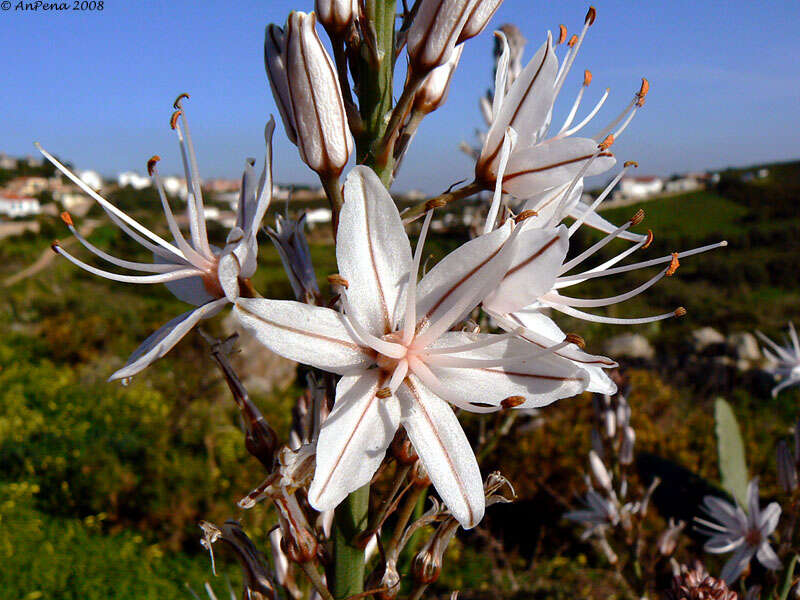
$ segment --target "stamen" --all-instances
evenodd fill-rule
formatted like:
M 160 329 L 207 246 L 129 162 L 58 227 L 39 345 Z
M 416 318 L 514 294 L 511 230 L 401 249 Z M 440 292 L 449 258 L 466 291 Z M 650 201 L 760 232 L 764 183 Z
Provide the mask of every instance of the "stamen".
M 483 233 L 486 234 L 493 230 L 496 222 L 502 197 L 502 181 L 509 157 L 517 139 L 517 134 L 513 128 L 508 127 L 504 135 L 503 143 L 499 158 L 494 194 L 492 202 L 485 224 Z
M 148 162 L 148 170 L 153 180 L 158 193 L 169 229 L 176 243 L 186 257 L 189 262 L 200 269 L 210 269 L 214 263 L 196 251 L 185 239 L 175 218 L 170 205 L 167 199 L 165 190 L 162 182 L 160 178 L 156 162 L 161 159 L 157 156 L 153 156 Z
M 570 334 L 566 334 L 565 339 L 568 343 L 578 346 L 581 350 L 585 349 L 586 345 L 585 339 L 580 336 L 576 334 L 568 333 Z
M 332 274 L 327 276 L 327 279 L 330 284 L 334 286 L 340 286 L 346 289 L 350 288 L 349 287 L 349 282 L 345 278 L 338 274 Z
M 425 240 L 433 215 L 433 211 L 429 210 L 426 214 L 415 249 L 412 269 L 409 274 L 410 278 L 407 285 L 406 294 L 406 303 L 402 339 L 404 344 L 408 345 L 413 338 L 416 327 L 416 293 L 420 262 Z
M 596 16 L 596 10 L 594 6 L 590 6 L 587 12 L 587 14 L 585 18 L 585 23 L 589 26 L 590 26 L 595 22 Z
M 178 269 L 165 273 L 143 276 L 131 276 L 113 273 L 91 266 L 76 258 L 63 249 L 56 241 L 51 247 L 55 253 L 62 255 L 77 266 L 95 275 L 108 279 L 120 282 L 127 283 L 153 284 L 162 283 L 184 279 L 191 277 L 202 276 L 203 272 L 194 268 L 190 269 Z
M 84 247 L 94 254 L 110 263 L 123 268 L 148 272 L 160 273 L 169 272 L 182 265 L 173 263 L 169 264 L 159 264 L 135 262 L 117 258 L 96 247 L 87 240 L 80 233 L 74 226 L 71 216 L 68 212 L 62 212 L 61 217 L 62 221 L 66 224 L 70 231 Z
M 678 258 L 678 252 L 674 252 L 672 255 L 672 260 L 670 264 L 665 273 L 666 276 L 672 276 L 676 272 L 680 265 Z
M 102 197 L 49 153 L 37 141 L 36 147 L 54 166 L 76 185 L 98 203 L 115 223 L 133 238 L 141 242 L 142 238 L 120 223 L 124 223 L 136 230 L 156 244 L 179 258 L 186 258 L 179 249 L 145 227 Z M 153 245 L 144 241 L 143 245 L 153 249 Z
M 525 403 L 526 399 L 522 396 L 509 396 L 501 401 L 502 408 L 507 410 L 515 408 Z
M 567 272 L 574 268 L 609 243 L 623 232 L 631 227 L 631 220 L 618 227 L 613 231 L 609 233 L 603 238 L 569 261 L 563 264 L 559 271 L 559 275 Z
M 409 367 L 407 359 L 400 360 L 394 370 L 388 386 L 391 393 L 395 393 L 404 380 L 408 372 Z
M 644 104 L 646 97 L 649 92 L 650 86 L 649 82 L 646 78 L 642 78 L 642 83 L 639 91 L 637 95 L 638 97 L 637 106 L 641 108 Z
M 514 217 L 514 224 L 518 224 L 528 219 L 533 217 L 538 216 L 538 212 L 530 209 L 524 210 Z
M 559 277 L 555 286 L 556 289 L 570 285 L 574 285 L 589 279 L 622 273 L 630 271 L 666 263 L 671 263 L 674 258 L 672 254 L 671 255 L 620 267 L 598 271 L 592 270 L 584 273 Z M 676 253 L 678 258 L 685 258 L 719 248 L 727 246 L 727 242 L 723 241 L 683 252 Z
M 633 216 L 629 221 L 631 226 L 635 226 L 639 224 L 643 221 L 645 217 L 645 213 L 643 209 L 639 209 Z
M 634 325 L 650 323 L 659 321 L 674 317 L 683 316 L 686 310 L 681 307 L 671 312 L 644 318 L 613 318 L 590 314 L 567 306 L 543 301 L 544 304 L 567 315 L 592 322 L 623 325 Z
M 173 104 L 174 109 L 181 109 L 182 107 L 182 100 L 185 99 L 189 99 L 190 97 L 191 96 L 187 93 L 181 93 L 176 99 Z
M 471 351 L 506 341 L 516 335 L 512 333 L 507 333 L 503 334 L 488 334 L 491 336 L 481 341 L 455 346 L 425 349 L 425 353 L 429 355 L 446 354 L 452 354 Z
M 578 41 L 578 36 L 574 33 L 570 38 L 568 44 L 569 48 L 574 48 Z
M 565 340 L 552 346 L 545 347 L 533 352 L 528 352 L 524 354 L 485 359 L 454 356 L 447 354 L 430 355 L 427 350 L 422 355 L 426 357 L 426 362 L 432 365 L 467 368 L 471 367 L 476 368 L 487 368 L 492 367 L 507 366 L 533 360 L 558 351 L 571 344 L 573 342 Z
M 613 144 L 615 140 L 613 134 L 608 134 L 605 138 L 597 147 L 603 150 L 607 150 Z
M 760 331 L 756 330 L 756 335 L 764 342 L 771 346 L 778 354 L 785 361 L 790 363 L 795 361 L 794 357 L 784 348 L 783 348 L 777 344 Z
M 574 36 L 570 39 L 569 44 L 573 48 L 569 55 L 565 58 L 564 68 L 558 74 L 555 85 L 555 92 L 554 97 L 557 97 L 581 46 L 589 27 L 594 21 L 596 14 L 594 7 L 590 7 L 585 19 L 585 23 L 579 37 Z
M 542 296 L 542 300 L 549 302 L 565 304 L 565 306 L 582 307 L 587 308 L 608 306 L 626 301 L 642 293 L 654 285 L 665 276 L 671 276 L 670 270 L 671 266 L 663 270 L 646 282 L 630 291 L 616 296 L 596 299 L 582 299 L 565 296 L 555 293 L 553 294 L 549 293 Z
M 565 42 L 567 38 L 567 29 L 565 25 L 561 24 L 559 26 L 559 35 L 558 40 L 555 45 L 559 45 Z
M 356 337 L 360 339 L 365 344 L 372 348 L 382 355 L 392 358 L 399 359 L 405 357 L 407 351 L 405 347 L 395 343 L 380 339 L 370 333 L 352 316 L 354 312 L 345 292 L 340 294 L 340 300 L 345 310 L 346 315 L 351 318 L 344 319 L 345 324 L 351 328 Z
M 606 187 L 593 203 L 587 208 L 585 212 L 572 223 L 568 229 L 568 238 L 572 236 L 605 199 L 610 193 L 630 167 L 624 167 Z
M 575 100 L 565 120 L 556 137 L 569 127 L 574 119 L 580 104 L 586 88 L 586 74 L 589 74 L 589 80 L 591 79 L 591 75 L 588 70 L 585 73 L 584 85 L 580 88 Z
M 375 394 L 377 398 L 382 399 L 386 399 L 392 396 L 392 390 L 388 387 L 384 387 L 377 390 L 376 394 Z
M 577 125 L 566 131 L 560 133 L 557 137 L 566 137 L 572 135 L 580 130 L 584 127 L 596 116 L 608 97 L 610 92 L 609 88 L 606 88 L 601 98 L 589 114 Z
M 584 77 L 583 86 L 587 88 L 590 84 L 592 80 L 592 74 L 589 70 L 585 70 L 584 73 Z

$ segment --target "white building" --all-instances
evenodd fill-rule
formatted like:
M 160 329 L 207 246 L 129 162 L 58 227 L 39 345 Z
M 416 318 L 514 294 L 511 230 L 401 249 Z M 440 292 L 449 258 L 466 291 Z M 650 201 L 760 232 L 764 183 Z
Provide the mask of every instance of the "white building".
M 0 169 L 13 170 L 17 168 L 17 159 L 9 156 L 4 153 L 0 153 Z
M 623 197 L 632 199 L 645 198 L 663 191 L 664 185 L 662 178 L 651 176 L 640 176 L 638 177 L 623 177 L 620 182 L 620 192 Z
M 83 170 L 78 173 L 79 178 L 87 185 L 94 190 L 97 191 L 101 190 L 103 185 L 103 179 L 101 175 L 95 171 L 91 170 Z
M 131 171 L 119 173 L 117 180 L 119 186 L 122 187 L 129 186 L 137 190 L 145 189 L 151 185 L 151 181 L 148 177 L 140 175 L 141 174 Z
M 695 177 L 690 175 L 683 177 L 678 177 L 669 181 L 667 181 L 664 187 L 665 191 L 671 193 L 680 193 L 692 191 L 702 188 L 701 182 Z
M 167 176 L 161 180 L 167 194 L 181 198 L 185 200 L 188 195 L 187 187 L 184 179 L 174 176 Z
M 10 218 L 17 218 L 40 214 L 41 210 L 40 204 L 38 200 L 34 198 L 14 196 L 0 196 L 0 214 L 4 214 Z
M 319 209 L 309 210 L 306 214 L 306 221 L 311 228 L 319 224 L 325 224 L 330 222 L 332 217 L 332 213 L 330 209 L 324 208 L 317 208 Z

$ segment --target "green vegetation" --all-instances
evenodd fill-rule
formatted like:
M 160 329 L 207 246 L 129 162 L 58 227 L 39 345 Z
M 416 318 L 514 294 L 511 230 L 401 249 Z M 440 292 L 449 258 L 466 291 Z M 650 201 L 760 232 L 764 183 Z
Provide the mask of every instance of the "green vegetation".
M 158 599 L 189 598 L 184 581 L 198 590 L 210 576 L 209 560 L 199 547 L 199 520 L 240 519 L 261 548 L 275 517 L 261 506 L 245 513 L 234 503 L 262 480 L 263 468 L 245 450 L 236 410 L 199 334 L 191 333 L 168 355 L 124 388 L 104 381 L 152 331 L 187 308 L 162 287 L 127 286 L 90 277 L 62 260 L 55 260 L 36 275 L 5 289 L 0 314 L 0 541 L 0 599 L 71 598 Z M 750 472 L 760 473 L 764 495 L 775 493 L 774 445 L 795 417 L 800 393 L 791 390 L 775 401 L 768 398 L 769 382 L 723 369 L 720 378 L 706 368 L 693 373 L 684 362 L 689 331 L 708 324 L 725 333 L 761 328 L 775 334 L 800 308 L 800 214 L 797 210 L 800 165 L 774 167 L 768 179 L 742 184 L 733 172 L 725 176 L 717 189 L 643 203 L 647 218 L 638 230 L 654 229 L 653 247 L 640 252 L 641 260 L 727 238 L 730 247 L 684 260 L 676 275 L 644 294 L 608 312 L 616 316 L 640 316 L 686 306 L 689 312 L 685 318 L 638 329 L 655 343 L 665 358 L 661 366 L 628 371 L 638 451 L 665 458 L 712 482 L 719 483 L 712 401 L 718 395 L 728 399 L 740 423 Z M 474 591 L 470 598 L 506 597 L 563 598 L 579 596 L 628 597 L 592 551 L 560 517 L 579 488 L 590 437 L 591 409 L 588 395 L 546 408 L 541 427 L 522 417 L 497 449 L 503 463 L 485 464 L 485 470 L 502 467 L 521 497 L 519 512 L 489 511 L 488 525 L 511 551 L 502 557 L 475 532 L 452 549 L 438 591 L 453 587 Z M 58 219 L 42 216 L 42 233 L 0 241 L 0 282 L 38 259 L 54 237 L 68 238 Z M 296 388 L 288 381 L 271 392 L 251 395 L 281 436 L 287 435 Z M 272 298 L 292 296 L 278 256 L 264 236 L 255 287 Z M 101 221 L 89 238 L 102 249 L 136 261 L 150 258 L 94 210 L 88 217 Z M 589 282 L 568 292 L 579 297 L 609 296 L 634 287 L 649 277 L 649 271 Z M 326 276 L 336 270 L 332 243 L 323 232 L 313 232 L 310 244 L 321 288 L 327 288 Z M 160 221 L 151 192 L 125 192 L 116 199 L 148 224 Z M 603 339 L 622 329 L 561 318 L 564 329 L 585 335 L 590 349 L 601 350 Z M 450 237 L 435 236 L 426 253 L 438 258 L 466 237 L 464 230 Z M 632 206 L 603 213 L 611 221 L 622 222 L 640 207 Z M 202 325 L 215 336 L 228 332 L 223 315 Z M 477 435 L 484 417 L 467 416 L 463 423 Z M 233 562 L 222 558 L 223 571 L 236 580 L 239 571 Z M 221 245 L 226 232 L 212 224 L 209 235 Z M 579 232 L 580 245 L 597 239 L 597 235 Z M 626 246 L 611 244 L 602 255 L 606 258 Z

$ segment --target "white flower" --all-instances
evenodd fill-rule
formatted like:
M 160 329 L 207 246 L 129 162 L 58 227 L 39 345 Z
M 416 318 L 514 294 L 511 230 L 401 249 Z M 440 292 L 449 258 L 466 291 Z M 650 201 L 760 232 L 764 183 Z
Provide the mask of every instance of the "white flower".
M 784 380 L 772 389 L 772 396 L 776 397 L 780 391 L 790 386 L 800 384 L 800 342 L 794 325 L 790 321 L 788 328 L 791 340 L 783 348 L 759 331 L 756 332 L 760 339 L 770 347 L 763 347 L 764 354 L 770 362 L 769 372 L 774 376 Z
M 575 365 L 509 334 L 474 334 L 447 331 L 465 317 L 498 282 L 508 268 L 510 242 L 518 232 L 511 221 L 488 234 L 472 240 L 444 258 L 416 284 L 422 249 L 432 213 L 427 214 L 414 257 L 395 204 L 375 174 L 368 167 L 356 166 L 347 178 L 336 246 L 339 290 L 345 313 L 291 301 L 240 298 L 234 311 L 242 324 L 275 353 L 342 376 L 337 387 L 335 405 L 319 433 L 315 476 L 309 491 L 309 502 L 320 511 L 332 509 L 350 492 L 370 482 L 398 428 L 402 424 L 440 496 L 464 527 L 474 527 L 484 512 L 483 486 L 475 456 L 448 402 L 471 412 L 489 412 L 511 407 L 538 407 L 584 390 L 588 376 Z
M 587 539 L 596 534 L 602 534 L 607 528 L 616 526 L 620 523 L 619 503 L 613 498 L 605 498 L 595 490 L 590 488 L 585 497 L 586 508 L 568 512 L 563 517 L 567 519 L 581 523 L 587 528 L 581 537 Z
M 710 536 L 704 546 L 706 552 L 718 554 L 734 551 L 732 557 L 726 562 L 720 577 L 729 583 L 733 583 L 748 565 L 753 556 L 767 569 L 776 570 L 782 567 L 781 562 L 769 543 L 769 537 L 776 528 L 781 514 L 781 508 L 776 502 L 770 503 L 762 512 L 759 507 L 758 480 L 754 479 L 749 482 L 747 493 L 748 502 L 747 513 L 738 505 L 734 506 L 715 496 L 704 496 L 702 508 L 715 522 L 695 518 L 703 527 L 702 531 Z
M 208 240 L 198 166 L 185 114 L 181 105 L 184 94 L 177 101 L 171 124 L 178 136 L 189 192 L 187 203 L 190 236 L 187 240 L 180 230 L 167 199 L 156 165 L 160 157 L 154 156 L 147 164 L 159 194 L 173 242 L 169 242 L 145 227 L 95 192 L 49 153 L 36 144 L 43 155 L 105 210 L 111 220 L 125 233 L 153 253 L 154 263 L 136 262 L 115 257 L 94 246 L 77 231 L 68 212 L 62 218 L 78 241 L 93 254 L 117 267 L 151 274 L 147 275 L 130 275 L 107 271 L 87 264 L 64 250 L 56 241 L 52 249 L 89 273 L 119 282 L 149 284 L 164 283 L 177 298 L 197 307 L 173 319 L 149 336 L 132 354 L 124 367 L 113 374 L 108 380 L 127 379 L 138 373 L 168 352 L 199 322 L 216 314 L 227 304 L 239 297 L 241 285 L 245 294 L 253 294 L 249 280 L 256 268 L 258 228 L 272 198 L 271 143 L 274 123 L 271 118 L 265 130 L 267 152 L 264 168 L 258 180 L 253 168 L 255 161 L 248 160 L 246 164 L 235 226 L 230 231 L 223 249 L 212 246 Z

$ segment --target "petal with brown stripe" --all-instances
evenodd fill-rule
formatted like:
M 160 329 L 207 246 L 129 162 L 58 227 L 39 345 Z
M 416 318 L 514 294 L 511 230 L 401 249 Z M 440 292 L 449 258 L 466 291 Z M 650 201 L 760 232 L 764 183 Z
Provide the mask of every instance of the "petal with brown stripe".
M 351 492 L 368 483 L 381 463 L 400 423 L 400 410 L 398 400 L 393 396 L 383 399 L 376 397 L 376 391 L 385 384 L 385 379 L 376 368 L 360 375 L 343 377 L 338 383 L 334 408 L 322 426 L 317 444 L 316 471 L 309 490 L 309 501 L 313 507 L 320 511 L 333 509 Z
M 344 190 L 345 201 L 341 212 L 337 240 L 336 254 L 340 274 L 348 281 L 347 296 L 354 312 L 353 317 L 373 334 L 379 337 L 393 330 L 397 316 L 404 310 L 404 292 L 413 263 L 410 245 L 397 209 L 390 195 L 373 171 L 365 166 L 357 166 L 348 175 Z
M 425 387 L 416 376 L 410 375 L 397 391 L 401 409 L 401 421 L 436 490 L 453 515 L 466 530 L 474 527 L 483 517 L 485 506 L 484 490 L 480 472 L 473 450 L 451 407 Z
M 251 333 L 262 344 L 274 352 L 286 358 L 328 371 L 341 374 L 359 372 L 374 364 L 375 351 L 360 344 L 351 334 L 345 316 L 331 309 L 304 304 L 294 301 L 245 298 L 240 298 L 235 306 L 234 313 L 243 327 Z

